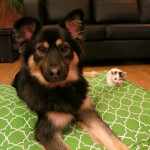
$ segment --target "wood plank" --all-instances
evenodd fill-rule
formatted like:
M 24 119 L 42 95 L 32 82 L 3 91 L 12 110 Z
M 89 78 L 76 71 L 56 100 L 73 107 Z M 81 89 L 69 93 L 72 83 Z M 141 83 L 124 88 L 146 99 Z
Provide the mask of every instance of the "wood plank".
M 11 84 L 16 74 L 19 70 L 21 65 L 21 61 L 19 60 L 15 61 L 17 62 L 11 63 L 0 63 L 0 84 Z

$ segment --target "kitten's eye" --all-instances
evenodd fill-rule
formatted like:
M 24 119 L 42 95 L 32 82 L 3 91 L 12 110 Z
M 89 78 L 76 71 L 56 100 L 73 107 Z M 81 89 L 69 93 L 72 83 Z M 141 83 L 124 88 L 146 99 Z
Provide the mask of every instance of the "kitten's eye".
M 116 78 L 113 80 L 118 80 Z
M 119 79 L 120 82 L 122 79 Z
M 69 44 L 67 43 L 63 43 L 65 44 L 61 44 L 59 47 L 59 48 L 62 54 L 63 53 L 65 55 L 67 55 L 69 53 L 70 49 Z
M 37 45 L 36 49 L 39 54 L 43 54 L 47 52 L 47 50 L 42 44 L 38 44 L 40 45 Z

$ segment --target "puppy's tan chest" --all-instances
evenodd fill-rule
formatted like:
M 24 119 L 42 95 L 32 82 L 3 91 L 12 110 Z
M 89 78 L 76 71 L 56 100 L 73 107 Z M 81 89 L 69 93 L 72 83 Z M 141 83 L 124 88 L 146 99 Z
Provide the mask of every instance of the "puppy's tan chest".
M 52 120 L 53 123 L 58 127 L 64 128 L 65 127 L 74 119 L 74 116 L 70 114 L 58 112 L 49 112 L 47 113 L 48 119 Z

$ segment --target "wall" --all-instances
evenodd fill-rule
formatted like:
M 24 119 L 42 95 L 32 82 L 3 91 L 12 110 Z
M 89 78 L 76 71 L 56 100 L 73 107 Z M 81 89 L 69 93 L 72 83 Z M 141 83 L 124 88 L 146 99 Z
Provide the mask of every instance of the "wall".
M 0 29 L 5 28 L 12 28 L 15 21 L 21 17 L 21 14 L 18 14 L 14 9 L 9 6 L 3 1 L 2 2 L 0 5 Z

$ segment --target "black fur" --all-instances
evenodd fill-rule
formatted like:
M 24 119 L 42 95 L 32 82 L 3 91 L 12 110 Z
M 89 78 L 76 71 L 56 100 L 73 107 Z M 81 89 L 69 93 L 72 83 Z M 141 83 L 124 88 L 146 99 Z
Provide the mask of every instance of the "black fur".
M 49 144 L 55 143 L 52 149 L 57 150 L 61 142 L 57 141 L 54 136 L 56 131 L 61 129 L 53 125 L 53 121 L 47 118 L 47 112 L 58 112 L 62 113 L 71 114 L 76 119 L 78 119 L 78 111 L 83 101 L 86 97 L 88 84 L 82 75 L 82 68 L 80 62 L 80 54 L 82 53 L 81 46 L 78 41 L 82 39 L 73 37 L 71 33 L 66 25 L 70 21 L 79 20 L 79 23 L 81 23 L 83 16 L 82 12 L 78 10 L 78 11 L 73 12 L 64 19 L 60 24 L 61 25 L 53 26 L 41 27 L 38 21 L 34 19 L 27 17 L 21 19 L 15 23 L 15 27 L 17 31 L 17 35 L 21 34 L 22 36 L 21 44 L 23 43 L 24 47 L 23 54 L 23 64 L 21 69 L 15 78 L 13 85 L 16 89 L 19 97 L 25 101 L 30 109 L 37 112 L 39 118 L 35 129 L 36 133 L 36 138 L 46 147 L 44 148 L 50 149 Z M 66 79 L 70 68 L 69 67 L 71 62 L 74 58 L 74 51 L 79 61 L 76 65 L 76 71 L 79 77 L 75 80 L 66 82 L 62 85 L 57 85 L 57 83 L 62 82 Z M 49 85 L 41 83 L 37 77 L 31 74 L 31 69 L 29 65 L 30 61 L 30 56 L 33 56 L 34 63 L 38 64 L 41 73 L 45 80 Z M 59 49 L 56 45 L 56 41 L 60 38 L 63 42 L 67 42 L 69 45 L 69 53 L 65 54 L 62 54 Z M 46 42 L 48 43 L 49 47 L 44 50 L 41 48 L 42 54 L 36 49 L 38 43 Z M 61 74 L 56 76 L 56 80 L 51 73 L 54 67 Z M 82 33 L 78 30 L 83 30 L 83 26 L 79 24 L 75 32 L 79 32 L 80 35 Z M 26 38 L 26 33 L 27 35 L 29 31 L 32 36 Z M 54 87 L 50 85 L 55 83 Z M 63 149 L 63 145 L 61 148 Z
M 50 88 L 38 82 L 37 78 L 32 77 L 27 69 L 23 68 L 17 75 L 13 84 L 16 89 L 19 96 L 24 100 L 25 100 L 31 110 L 35 111 L 39 113 L 42 113 L 46 111 L 53 111 L 69 113 L 75 115 L 76 113 L 86 96 L 87 90 L 87 83 L 83 77 L 80 77 L 77 81 L 69 83 L 62 87 L 58 86 L 54 88 Z
M 38 120 L 35 127 L 35 135 L 37 140 L 48 150 L 69 150 L 71 149 L 61 140 L 62 130 L 73 121 L 77 122 L 88 131 L 95 140 L 105 145 L 109 150 L 128 150 L 128 148 L 123 144 L 120 141 L 105 123 L 100 118 L 94 108 L 93 105 L 88 96 L 87 91 L 88 84 L 82 75 L 82 67 L 80 59 L 80 55 L 82 54 L 82 45 L 84 38 L 83 29 L 84 31 L 83 14 L 81 10 L 75 10 L 62 20 L 59 25 L 42 27 L 39 22 L 32 18 L 26 17 L 19 20 L 15 24 L 17 39 L 21 47 L 21 51 L 23 58 L 23 63 L 21 69 L 14 79 L 13 86 L 15 87 L 19 97 L 25 101 L 30 109 L 38 113 Z

